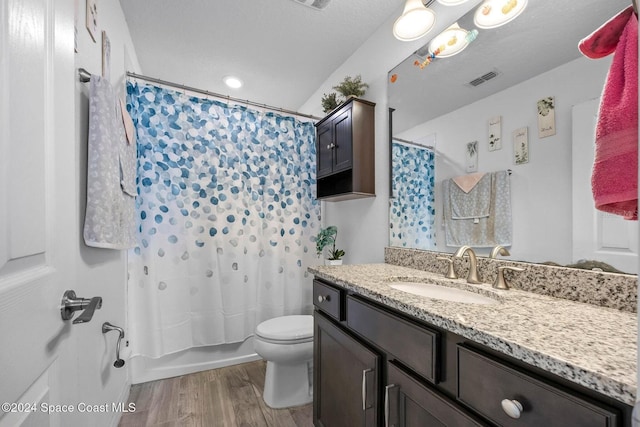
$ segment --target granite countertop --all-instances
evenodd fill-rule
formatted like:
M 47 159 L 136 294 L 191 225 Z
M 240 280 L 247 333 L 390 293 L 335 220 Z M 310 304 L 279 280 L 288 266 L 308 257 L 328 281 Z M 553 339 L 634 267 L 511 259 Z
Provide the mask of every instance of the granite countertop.
M 510 356 L 630 405 L 634 406 L 637 387 L 637 317 L 632 313 L 513 289 L 506 291 L 494 289 L 489 284 L 473 285 L 467 284 L 465 279 L 447 279 L 439 274 L 388 264 L 362 264 L 337 266 L 315 266 L 308 268 L 316 277 L 327 280 L 405 313 L 484 345 Z M 498 304 L 484 305 L 460 303 L 422 297 L 396 290 L 388 286 L 390 282 L 404 279 L 436 281 L 441 285 L 459 287 L 490 296 L 498 300 Z

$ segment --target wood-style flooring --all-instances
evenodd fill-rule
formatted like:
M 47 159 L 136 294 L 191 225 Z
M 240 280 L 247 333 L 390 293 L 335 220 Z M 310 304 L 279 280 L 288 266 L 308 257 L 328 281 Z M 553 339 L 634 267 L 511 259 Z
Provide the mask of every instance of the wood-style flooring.
M 293 408 L 276 410 L 267 407 L 262 398 L 266 364 L 263 360 L 168 379 L 133 385 L 130 393 L 129 402 L 135 403 L 135 412 L 124 413 L 118 427 L 160 426 L 165 427 L 226 427 L 247 426 L 302 427 L 312 426 L 312 404 Z

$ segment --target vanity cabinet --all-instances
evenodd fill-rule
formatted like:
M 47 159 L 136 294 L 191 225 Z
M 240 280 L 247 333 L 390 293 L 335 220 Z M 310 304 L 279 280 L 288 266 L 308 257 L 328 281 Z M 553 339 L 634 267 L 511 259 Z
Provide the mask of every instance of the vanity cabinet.
M 324 315 L 316 313 L 314 317 L 314 400 L 313 416 L 315 425 L 327 427 L 336 426 L 378 426 L 380 401 L 379 396 L 379 384 L 381 356 L 335 325 Z
M 315 324 L 314 371 L 314 425 L 327 427 L 344 426 L 472 426 L 619 427 L 631 425 L 631 408 L 627 405 L 488 348 L 448 331 L 439 328 L 332 283 L 316 279 L 314 283 Z
M 375 140 L 374 118 L 375 104 L 368 101 L 355 98 L 351 98 L 316 124 L 317 182 L 317 198 L 329 201 L 336 201 L 354 198 L 375 196 L 375 168 L 374 164 Z

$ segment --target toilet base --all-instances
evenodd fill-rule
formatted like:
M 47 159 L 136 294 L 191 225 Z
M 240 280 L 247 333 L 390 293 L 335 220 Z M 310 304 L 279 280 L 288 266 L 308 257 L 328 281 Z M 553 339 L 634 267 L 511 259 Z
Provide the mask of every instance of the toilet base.
M 264 391 L 263 398 L 268 407 L 278 409 L 303 405 L 311 403 L 313 399 L 312 388 L 312 360 L 306 360 L 298 363 L 276 363 L 271 361 L 267 361 Z

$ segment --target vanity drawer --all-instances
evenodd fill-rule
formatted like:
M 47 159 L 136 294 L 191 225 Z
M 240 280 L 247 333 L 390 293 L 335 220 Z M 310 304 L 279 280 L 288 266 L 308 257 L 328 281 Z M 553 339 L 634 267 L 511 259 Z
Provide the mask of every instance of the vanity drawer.
M 361 300 L 348 295 L 346 305 L 347 323 L 350 328 L 369 340 L 389 354 L 389 360 L 396 360 L 408 367 L 431 382 L 437 383 L 439 376 L 439 359 L 438 355 L 439 333 L 403 319 Z
M 314 279 L 313 284 L 313 300 L 315 307 L 331 317 L 339 321 L 344 320 L 344 308 L 343 295 L 344 291 Z
M 538 380 L 519 370 L 464 346 L 458 346 L 458 400 L 464 403 L 498 425 L 505 426 L 515 425 L 537 427 L 542 426 L 611 427 L 619 425 L 619 418 L 614 409 L 598 404 L 568 393 L 545 382 Z M 519 402 L 522 408 L 519 418 L 516 420 L 508 415 L 502 405 L 503 399 Z

